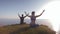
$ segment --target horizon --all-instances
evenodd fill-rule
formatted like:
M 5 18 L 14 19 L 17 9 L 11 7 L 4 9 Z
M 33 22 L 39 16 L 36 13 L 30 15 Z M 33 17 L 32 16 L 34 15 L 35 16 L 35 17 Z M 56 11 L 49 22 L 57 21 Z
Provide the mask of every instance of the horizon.
M 46 19 L 50 20 L 51 23 L 55 31 L 58 31 L 59 30 L 60 22 L 60 15 L 59 17 L 60 13 L 59 10 L 60 12 L 60 1 L 58 0 L 0 0 L 0 19 L 19 19 L 18 14 L 19 13 L 21 17 L 21 13 L 22 15 L 23 13 L 25 17 L 25 13 L 24 13 L 25 11 L 30 14 L 28 15 L 31 15 L 31 12 L 34 11 L 35 11 L 35 15 L 39 15 L 45 8 L 45 12 L 41 15 L 43 16 L 41 16 L 36 19 Z M 24 18 L 27 19 L 31 19 L 28 17 Z

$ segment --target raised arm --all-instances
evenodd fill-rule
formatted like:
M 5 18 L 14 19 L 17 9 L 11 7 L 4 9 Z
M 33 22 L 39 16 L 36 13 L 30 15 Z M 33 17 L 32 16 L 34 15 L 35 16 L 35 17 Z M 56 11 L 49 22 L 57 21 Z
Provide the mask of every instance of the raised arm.
M 20 18 L 19 12 L 18 15 Z
M 28 16 L 27 15 L 25 16 L 24 17 L 24 18 Z
M 28 12 L 28 15 L 25 11 L 26 16 L 25 17 L 27 16 L 30 17 L 29 14 Z
M 28 17 L 32 17 L 30 16 L 28 15 Z
M 42 10 L 44 11 L 39 15 L 35 16 L 37 17 L 41 16 L 44 12 L 46 10 Z

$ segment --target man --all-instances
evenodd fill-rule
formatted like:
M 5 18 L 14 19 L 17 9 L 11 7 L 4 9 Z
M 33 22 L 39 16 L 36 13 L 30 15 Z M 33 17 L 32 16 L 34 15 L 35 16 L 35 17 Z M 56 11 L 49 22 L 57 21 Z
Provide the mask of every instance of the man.
M 19 14 L 19 12 L 18 15 L 20 19 L 20 24 L 23 24 L 24 22 L 24 18 L 28 15 L 24 16 L 23 13 L 21 17 Z
M 28 14 L 28 18 L 29 16 L 31 20 L 30 26 L 34 27 L 35 25 L 36 18 L 42 15 L 45 10 L 43 10 L 43 12 L 39 15 L 35 16 L 35 11 L 32 12 L 30 17 Z

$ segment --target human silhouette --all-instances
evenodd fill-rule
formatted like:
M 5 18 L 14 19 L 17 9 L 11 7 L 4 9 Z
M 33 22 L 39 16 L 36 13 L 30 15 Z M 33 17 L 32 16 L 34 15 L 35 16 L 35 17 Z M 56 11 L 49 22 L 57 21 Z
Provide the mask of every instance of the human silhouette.
M 32 11 L 31 16 L 28 15 L 29 18 L 30 16 L 31 22 L 30 24 L 33 28 L 35 26 L 35 22 L 37 17 L 41 16 L 45 10 L 43 10 L 43 12 L 39 15 L 35 16 L 35 11 Z
M 24 16 L 23 13 L 21 17 L 20 15 L 19 12 L 18 15 L 20 19 L 20 24 L 23 24 L 24 22 L 24 18 L 28 15 Z

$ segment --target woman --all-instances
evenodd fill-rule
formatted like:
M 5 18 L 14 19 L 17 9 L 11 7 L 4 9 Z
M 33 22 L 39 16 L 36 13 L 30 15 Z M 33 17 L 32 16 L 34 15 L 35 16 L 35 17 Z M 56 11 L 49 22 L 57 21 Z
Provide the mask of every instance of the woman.
M 35 11 L 32 12 L 30 17 L 28 14 L 28 18 L 29 16 L 31 20 L 30 26 L 33 27 L 36 25 L 35 22 L 37 17 L 41 16 L 45 10 L 43 10 L 43 12 L 39 15 L 35 16 Z

